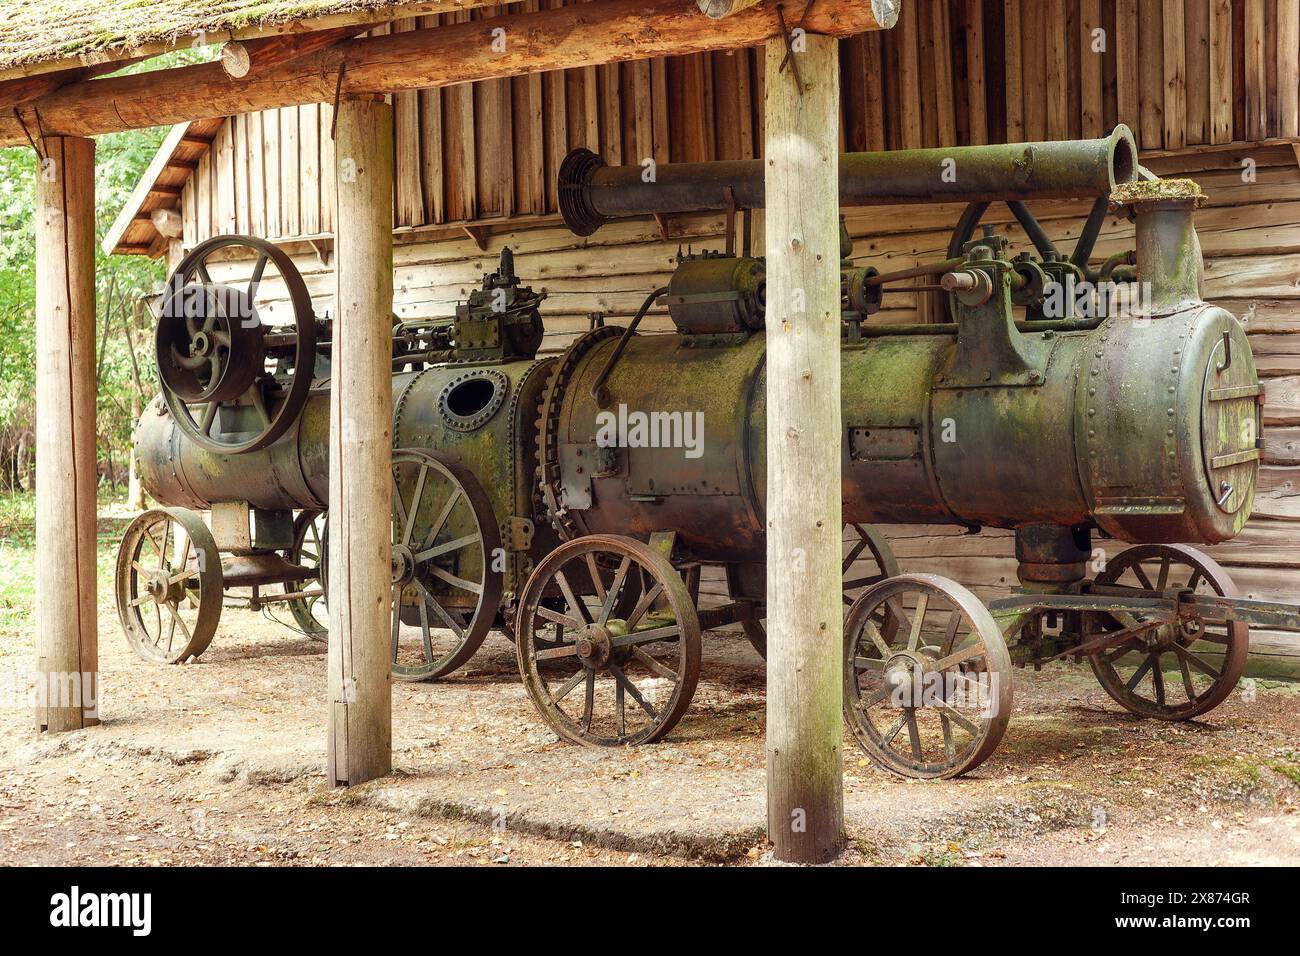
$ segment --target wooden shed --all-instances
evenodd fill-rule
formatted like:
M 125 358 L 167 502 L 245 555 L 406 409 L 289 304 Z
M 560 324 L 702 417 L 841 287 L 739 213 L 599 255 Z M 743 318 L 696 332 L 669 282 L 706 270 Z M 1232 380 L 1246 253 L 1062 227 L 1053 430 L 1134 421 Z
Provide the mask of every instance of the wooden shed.
M 1240 538 L 1209 549 L 1250 597 L 1294 601 L 1300 581 L 1300 0 L 910 0 L 894 29 L 840 40 L 842 149 L 867 150 L 1095 137 L 1124 122 L 1138 137 L 1144 165 L 1162 176 L 1191 176 L 1210 197 L 1197 219 L 1206 262 L 1205 297 L 1243 317 L 1266 385 L 1264 463 L 1253 518 Z M 393 310 L 400 320 L 451 315 L 508 244 L 520 275 L 545 292 L 546 350 L 560 350 L 600 314 L 614 320 L 632 315 L 649 290 L 665 284 L 679 249 L 722 247 L 723 217 L 700 215 L 617 222 L 584 239 L 573 236 L 559 219 L 556 194 L 558 165 L 571 148 L 587 146 L 612 165 L 744 159 L 762 154 L 764 72 L 761 51 L 745 48 L 582 67 L 391 94 L 396 124 Z M 332 105 L 288 107 L 175 126 L 105 242 L 107 252 L 171 258 L 212 235 L 249 232 L 285 246 L 305 276 L 319 314 L 334 314 Z M 1011 534 L 919 526 L 887 529 L 905 568 L 945 573 L 987 596 L 1005 593 L 1017 581 Z M 962 205 L 845 209 L 856 261 L 887 272 L 942 258 Z M 523 4 L 410 17 L 372 28 L 372 34 L 425 30 L 511 11 L 560 7 L 558 0 L 528 0 Z M 1251 673 L 1300 675 L 1296 635 L 1253 633 Z M 874 322 L 912 322 L 934 318 L 933 293 L 892 294 Z M 1034 208 L 1055 240 L 1077 237 L 1088 208 L 1058 201 Z M 1112 217 L 1103 230 L 1098 257 L 1132 247 L 1132 225 Z M 264 314 L 286 307 L 282 289 L 263 283 Z M 1019 226 L 1008 211 L 990 213 L 1018 241 Z M 252 261 L 226 262 L 229 278 L 248 274 Z M 670 329 L 666 316 L 650 317 L 642 330 Z

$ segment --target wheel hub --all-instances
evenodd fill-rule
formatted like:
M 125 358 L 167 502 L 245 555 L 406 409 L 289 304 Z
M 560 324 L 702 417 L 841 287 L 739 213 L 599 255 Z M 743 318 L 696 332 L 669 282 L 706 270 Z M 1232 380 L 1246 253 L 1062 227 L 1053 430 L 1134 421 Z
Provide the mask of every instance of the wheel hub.
M 413 550 L 405 545 L 394 545 L 392 549 L 391 568 L 393 586 L 409 584 L 414 578 L 416 563 Z
M 612 648 L 610 631 L 598 625 L 591 625 L 578 632 L 576 642 L 576 653 L 579 660 L 586 667 L 596 669 L 604 666 L 609 660 Z
M 925 675 L 925 659 L 918 653 L 911 651 L 899 651 L 890 656 L 885 662 L 884 671 L 884 680 L 893 691 L 892 699 L 896 702 L 901 700 L 903 706 L 916 706 L 912 699 L 912 689 Z
M 170 583 L 166 571 L 159 570 L 150 573 L 144 587 L 147 594 L 156 602 L 161 603 L 166 600 Z

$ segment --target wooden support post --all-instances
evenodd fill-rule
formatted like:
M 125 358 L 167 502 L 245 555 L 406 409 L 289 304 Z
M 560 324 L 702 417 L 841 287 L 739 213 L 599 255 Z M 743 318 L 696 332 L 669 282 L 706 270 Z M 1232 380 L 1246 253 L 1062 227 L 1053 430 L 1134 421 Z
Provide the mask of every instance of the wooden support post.
M 36 552 L 35 622 L 37 638 L 37 728 L 55 733 L 98 724 L 96 585 L 95 276 L 95 143 L 83 138 L 45 137 L 36 177 Z
M 765 75 L 767 326 L 767 612 L 768 616 L 767 761 L 768 832 L 778 860 L 813 864 L 835 856 L 842 844 L 842 700 L 841 488 L 826 466 L 841 459 L 839 216 L 838 183 L 840 111 L 837 40 L 809 34 L 805 50 L 792 56 L 799 71 L 778 71 L 787 49 L 779 39 L 767 42 Z M 803 92 L 796 88 L 795 74 L 803 81 Z
M 354 785 L 387 774 L 391 768 L 390 601 L 391 584 L 392 392 L 391 385 L 393 265 L 392 237 L 394 129 L 392 108 L 380 99 L 345 97 L 337 106 L 335 140 L 337 196 L 336 223 L 336 317 L 333 328 L 330 421 L 328 588 L 329 628 L 329 778 L 331 785 Z

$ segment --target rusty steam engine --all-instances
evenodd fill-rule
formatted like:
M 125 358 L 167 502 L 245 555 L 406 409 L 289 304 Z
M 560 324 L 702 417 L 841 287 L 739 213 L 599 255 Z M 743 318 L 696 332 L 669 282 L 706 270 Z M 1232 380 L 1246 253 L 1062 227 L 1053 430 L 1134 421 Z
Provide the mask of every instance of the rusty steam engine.
M 888 275 L 856 263 L 844 232 L 841 284 L 846 722 L 876 763 L 908 776 L 954 776 L 975 767 L 997 747 L 1011 711 L 1012 665 L 1085 658 L 1108 694 L 1136 714 L 1177 721 L 1205 713 L 1232 692 L 1246 661 L 1249 624 L 1300 628 L 1297 609 L 1240 599 L 1224 570 L 1189 544 L 1219 542 L 1238 534 L 1250 514 L 1259 461 L 1262 390 L 1241 324 L 1201 298 L 1195 183 L 1157 180 L 1141 168 L 1127 128 L 1100 140 L 842 156 L 840 197 L 845 205 L 968 201 L 943 260 Z M 573 232 L 588 236 L 609 218 L 715 210 L 727 213 L 725 249 L 681 256 L 666 287 L 652 290 L 626 328 L 597 322 L 559 355 L 542 356 L 541 294 L 520 283 L 509 251 L 451 319 L 394 325 L 392 674 L 402 680 L 436 679 L 464 666 L 494 626 L 515 639 L 521 676 L 542 715 L 562 738 L 589 744 L 647 743 L 668 734 L 689 705 L 699 675 L 702 631 L 738 624 L 760 653 L 765 650 L 765 289 L 763 260 L 750 254 L 750 211 L 764 205 L 761 162 L 661 166 L 653 183 L 578 149 L 561 168 L 561 211 Z M 199 656 L 213 637 L 226 589 L 251 588 L 252 607 L 288 607 L 299 630 L 323 640 L 328 459 L 329 323 L 315 317 L 304 282 L 284 252 L 256 238 L 221 237 L 195 247 L 170 280 L 155 340 L 163 392 L 140 420 L 136 440 L 145 487 L 164 507 L 140 515 L 124 537 L 117 568 L 118 609 L 128 637 L 145 659 L 178 663 Z M 876 524 L 936 523 L 1015 530 L 1020 588 L 988 606 L 952 580 L 901 573 Z M 1060 249 L 1028 208 L 1034 199 L 1093 199 L 1071 249 Z M 867 321 L 901 287 L 936 297 L 946 321 L 895 326 Z M 1135 220 L 1136 249 L 1096 262 L 1092 251 L 1113 209 Z M 276 273 L 288 293 L 294 324 L 272 327 L 260 315 L 259 285 Z M 230 246 L 254 252 L 253 279 L 236 284 L 212 278 Z M 1007 203 L 1028 248 L 981 221 L 993 202 Z M 664 303 L 674 332 L 638 334 L 643 316 Z M 703 600 L 701 577 L 725 574 L 729 599 Z M 1102 562 L 1095 535 L 1136 544 Z M 955 156 L 957 176 L 939 176 Z

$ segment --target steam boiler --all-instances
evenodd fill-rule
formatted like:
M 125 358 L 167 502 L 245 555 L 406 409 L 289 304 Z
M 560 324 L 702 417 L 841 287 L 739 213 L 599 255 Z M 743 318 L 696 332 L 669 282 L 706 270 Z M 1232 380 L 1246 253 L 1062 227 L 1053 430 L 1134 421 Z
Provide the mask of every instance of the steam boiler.
M 1224 701 L 1245 666 L 1249 624 L 1300 629 L 1298 609 L 1239 598 L 1224 569 L 1190 545 L 1231 539 L 1249 518 L 1259 463 L 1262 390 L 1243 328 L 1230 313 L 1202 301 L 1194 182 L 1157 180 L 1140 167 L 1128 129 L 1099 140 L 842 156 L 841 202 L 851 205 L 968 201 L 942 260 L 886 274 L 856 261 L 845 229 L 840 271 L 845 624 L 844 713 L 855 738 L 878 765 L 913 778 L 967 773 L 997 748 L 1011 714 L 1012 666 L 1085 658 L 1104 689 L 1130 711 L 1156 719 L 1189 720 Z M 671 731 L 688 707 L 699 678 L 703 632 L 737 624 L 761 654 L 768 575 L 798 585 L 797 570 L 765 567 L 766 474 L 765 263 L 751 253 L 751 210 L 763 207 L 762 162 L 666 165 L 647 183 L 640 168 L 610 168 L 588 150 L 574 150 L 560 169 L 560 211 L 575 234 L 590 235 L 611 218 L 716 210 L 726 214 L 722 249 L 679 254 L 672 275 L 622 328 L 599 319 L 559 355 L 542 355 L 541 294 L 522 284 L 509 250 L 451 319 L 394 324 L 392 674 L 407 681 L 442 677 L 465 665 L 493 626 L 514 638 L 522 680 L 540 713 L 562 739 L 596 746 L 652 742 Z M 250 588 L 252 607 L 288 607 L 299 630 L 324 637 L 329 351 L 329 323 L 315 318 L 303 280 L 282 250 L 256 238 L 220 237 L 196 246 L 170 279 L 155 338 L 162 393 L 141 418 L 135 440 L 145 487 L 164 506 L 141 515 L 126 532 L 117 563 L 118 609 L 128 636 L 142 657 L 170 663 L 197 658 L 213 637 L 226 589 Z M 988 605 L 953 580 L 901 573 L 878 524 L 925 523 L 1014 530 L 1020 587 Z M 1093 199 L 1072 248 L 1061 250 L 1028 208 L 1034 199 Z M 934 298 L 942 321 L 883 325 L 869 320 L 901 289 Z M 1134 219 L 1136 249 L 1096 262 L 1092 253 L 1112 209 Z M 288 291 L 293 324 L 269 325 L 258 293 L 270 274 Z M 219 265 L 236 245 L 256 257 L 251 282 L 224 281 Z M 667 308 L 671 334 L 641 334 L 641 321 L 657 304 Z M 705 575 L 724 575 L 729 597 L 710 603 L 700 588 Z M 1018 230 L 983 222 L 993 202 L 1007 203 Z M 1095 537 L 1136 544 L 1113 555 Z M 958 177 L 937 175 L 955 157 Z

